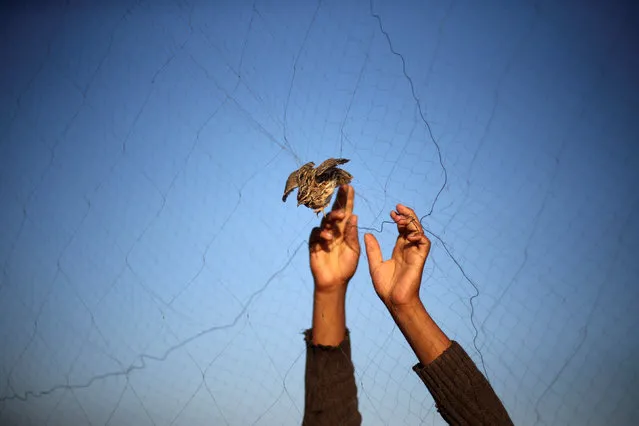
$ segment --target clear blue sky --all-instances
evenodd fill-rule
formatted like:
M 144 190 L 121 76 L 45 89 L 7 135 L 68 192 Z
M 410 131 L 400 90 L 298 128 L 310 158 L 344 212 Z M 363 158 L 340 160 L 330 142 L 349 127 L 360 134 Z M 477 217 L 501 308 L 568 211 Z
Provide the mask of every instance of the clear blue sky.
M 459 341 L 489 378 L 517 425 L 627 425 L 639 417 L 638 315 L 639 193 L 639 66 L 637 7 L 613 1 L 598 6 L 579 1 L 559 2 L 267 1 L 247 2 L 119 1 L 98 5 L 62 1 L 3 7 L 0 17 L 0 424 L 23 425 L 248 425 L 299 425 L 303 409 L 304 346 L 301 332 L 310 325 L 312 287 L 306 249 L 306 237 L 319 220 L 309 209 L 281 201 L 285 179 L 302 163 L 340 156 L 349 158 L 361 227 L 372 228 L 389 255 L 396 231 L 384 222 L 398 201 L 417 209 L 434 244 L 421 287 L 424 303 L 449 336 Z M 358 271 L 349 286 L 346 322 L 351 331 L 360 405 L 365 425 L 443 424 L 428 392 L 410 368 L 417 361 L 372 290 L 363 254 Z

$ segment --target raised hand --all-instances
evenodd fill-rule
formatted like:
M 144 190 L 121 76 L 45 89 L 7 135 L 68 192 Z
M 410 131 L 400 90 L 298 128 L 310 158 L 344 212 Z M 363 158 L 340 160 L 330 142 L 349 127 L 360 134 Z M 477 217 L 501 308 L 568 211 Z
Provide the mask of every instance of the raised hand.
M 423 229 L 415 212 L 404 205 L 398 204 L 397 210 L 390 213 L 391 217 L 396 224 L 399 234 L 391 258 L 384 262 L 379 244 L 375 237 L 371 234 L 365 234 L 365 241 L 370 273 L 376 292 L 387 308 L 392 309 L 419 302 L 419 291 L 424 265 L 430 250 L 430 242 L 424 234 Z
M 347 284 L 354 274 L 358 264 L 360 252 L 360 247 L 358 239 L 357 216 L 353 214 L 354 196 L 354 190 L 349 184 L 340 187 L 331 212 L 321 221 L 321 226 L 313 229 L 309 239 L 310 265 L 315 285 L 315 292 L 330 292 L 336 290 L 345 290 Z

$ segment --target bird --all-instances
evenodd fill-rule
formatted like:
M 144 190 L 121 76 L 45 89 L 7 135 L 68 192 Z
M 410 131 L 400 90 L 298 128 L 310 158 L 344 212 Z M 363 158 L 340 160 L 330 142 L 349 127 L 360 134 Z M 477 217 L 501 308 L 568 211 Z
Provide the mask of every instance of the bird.
M 282 201 L 285 202 L 289 194 L 296 188 L 298 188 L 297 199 L 297 206 L 302 205 L 314 210 L 317 216 L 321 212 L 326 216 L 324 209 L 329 205 L 334 190 L 339 186 L 350 183 L 353 177 L 351 174 L 337 166 L 349 162 L 349 159 L 337 158 L 329 158 L 323 162 L 315 169 L 315 162 L 308 162 L 290 174 L 286 182 Z

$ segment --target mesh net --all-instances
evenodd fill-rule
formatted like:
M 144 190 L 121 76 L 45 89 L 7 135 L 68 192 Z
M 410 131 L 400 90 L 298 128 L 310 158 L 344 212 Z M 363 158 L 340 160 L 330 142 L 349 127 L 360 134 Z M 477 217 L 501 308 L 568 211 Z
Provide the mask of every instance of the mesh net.
M 493 385 L 516 424 L 631 424 L 638 416 L 638 285 L 637 149 L 638 76 L 636 10 L 620 3 L 585 7 L 580 3 L 490 1 L 472 5 L 461 2 L 189 2 L 114 2 L 110 6 L 68 2 L 3 5 L 0 138 L 0 424 L 189 424 L 300 424 L 304 408 L 304 330 L 311 322 L 312 284 L 307 255 L 307 234 L 320 220 L 308 209 L 280 202 L 286 176 L 303 163 L 333 157 L 350 158 L 344 168 L 353 174 L 360 230 L 375 233 L 387 257 L 397 234 L 387 214 L 399 202 L 415 208 L 432 243 L 420 294 L 427 308 L 450 338 L 459 341 Z M 372 288 L 364 254 L 347 293 L 347 324 L 351 332 L 359 405 L 365 424 L 443 424 L 428 391 L 410 368 L 417 360 Z

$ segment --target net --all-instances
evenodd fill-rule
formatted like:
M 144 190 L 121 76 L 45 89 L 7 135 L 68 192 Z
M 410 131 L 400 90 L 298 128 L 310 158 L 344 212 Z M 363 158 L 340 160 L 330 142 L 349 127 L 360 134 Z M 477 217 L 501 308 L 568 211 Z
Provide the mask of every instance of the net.
M 319 220 L 309 209 L 280 201 L 287 175 L 304 163 L 338 156 L 350 159 L 343 167 L 353 175 L 360 232 L 374 232 L 388 257 L 397 233 L 387 214 L 399 202 L 415 208 L 432 243 L 420 296 L 445 333 L 464 347 L 499 395 L 516 425 L 629 424 L 639 416 L 637 313 L 639 221 L 637 215 L 637 108 L 636 9 L 620 3 L 597 6 L 548 2 L 338 2 L 186 2 L 122 2 L 104 5 L 67 2 L 3 5 L 0 137 L 0 424 L 176 424 L 300 424 L 304 408 L 304 329 L 311 325 L 312 287 L 306 239 Z M 427 389 L 411 369 L 417 360 L 373 290 L 363 255 L 347 294 L 347 325 L 350 329 L 360 410 L 366 425 L 444 424 Z

